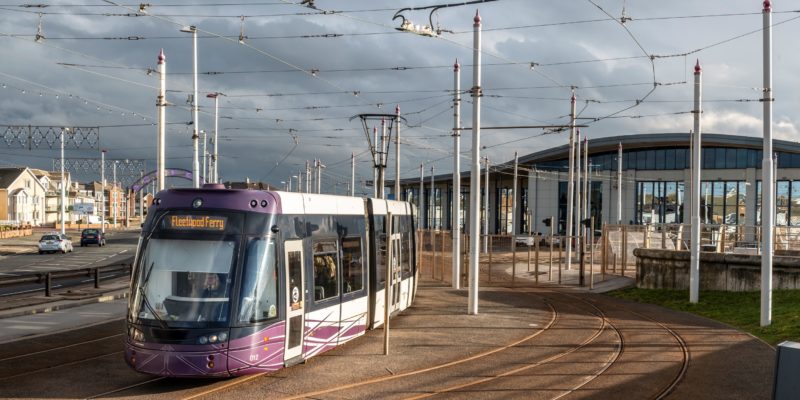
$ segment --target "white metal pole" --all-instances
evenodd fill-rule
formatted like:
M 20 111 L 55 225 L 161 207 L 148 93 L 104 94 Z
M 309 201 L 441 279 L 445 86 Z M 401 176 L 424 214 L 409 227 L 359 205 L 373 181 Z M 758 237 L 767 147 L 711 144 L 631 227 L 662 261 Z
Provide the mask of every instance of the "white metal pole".
M 617 190 L 617 223 L 622 225 L 622 204 L 623 192 L 622 175 L 623 155 L 623 151 L 622 144 L 620 141 L 618 145 L 617 178 L 618 187 Z
M 298 169 L 298 176 L 297 174 L 298 180 L 298 191 L 299 193 L 303 193 L 303 172 L 301 168 L 299 171 Z
M 214 141 L 212 161 L 213 163 L 213 174 L 212 172 L 213 179 L 212 183 L 219 183 L 218 166 L 219 161 L 218 146 L 218 123 L 219 119 L 218 104 L 220 93 L 215 93 L 214 101 L 215 103 L 215 111 L 214 134 Z
M 566 234 L 567 239 L 566 254 L 566 269 L 571 270 L 572 252 L 573 213 L 574 207 L 574 181 L 575 159 L 575 141 L 576 129 L 575 125 L 576 111 L 576 97 L 573 89 L 571 100 L 571 107 L 570 118 L 571 124 L 569 142 L 569 163 L 567 197 Z M 559 223 L 555 221 L 553 223 Z
M 144 196 L 144 187 L 141 187 L 139 191 L 139 215 L 141 219 L 142 222 L 144 222 L 144 215 L 143 213 L 144 209 L 144 205 L 143 203 L 144 199 L 143 194 Z M 144 175 L 144 171 L 140 169 L 140 182 Z
M 582 219 L 586 219 L 591 217 L 590 206 L 589 197 L 590 199 L 589 189 L 590 191 L 589 182 L 589 162 L 588 155 L 589 151 L 588 144 L 588 137 L 584 134 L 583 156 L 584 174 L 583 189 L 582 206 L 583 210 L 582 215 Z M 583 240 L 584 248 L 589 237 L 588 235 L 584 234 Z
M 101 232 L 105 233 L 106 214 L 105 197 L 106 186 L 105 173 L 105 157 L 106 151 L 104 148 L 101 152 Z
M 159 89 L 159 93 L 157 101 L 158 121 L 157 156 L 157 173 L 158 191 L 164 190 L 165 186 L 165 159 L 166 133 L 166 110 L 167 106 L 166 97 L 166 66 L 164 53 L 162 49 L 158 57 Z
M 430 189 L 429 210 L 429 219 L 431 222 L 431 239 L 433 244 L 433 230 L 437 229 L 436 223 L 435 204 L 436 202 L 434 181 L 435 169 L 433 165 L 431 165 L 430 185 Z
M 514 156 L 514 175 L 513 180 L 512 199 L 512 237 L 511 246 L 512 252 L 515 251 L 516 245 L 516 238 L 518 223 L 517 219 L 518 213 L 517 207 L 518 207 L 517 201 L 518 193 L 518 152 L 515 151 Z
M 209 181 L 208 176 L 207 152 L 207 135 L 204 129 L 202 132 L 203 151 L 202 160 L 202 175 L 204 183 Z
M 701 225 L 700 216 L 700 206 L 701 158 L 701 104 L 702 92 L 701 69 L 698 60 L 695 66 L 694 71 L 695 80 L 694 85 L 694 129 L 692 148 L 692 168 L 691 195 L 692 197 L 690 243 L 690 303 L 697 303 L 699 300 L 699 288 L 700 240 Z
M 113 209 L 112 207 L 113 213 L 113 223 L 115 230 L 117 227 L 118 201 L 117 181 L 116 177 L 116 173 L 117 161 L 115 160 L 113 164 L 113 172 L 112 197 L 113 205 L 112 203 Z
M 453 190 L 452 213 L 451 217 L 452 225 L 452 270 L 452 285 L 453 289 L 460 289 L 461 278 L 460 235 L 461 237 L 460 216 L 461 211 L 460 202 L 461 197 L 460 162 L 460 107 L 461 103 L 460 88 L 460 66 L 457 59 L 454 65 L 454 124 L 453 137 L 454 141 L 453 160 L 454 164 L 453 181 Z
M 485 156 L 484 160 L 485 170 L 485 181 L 483 199 L 484 204 L 483 209 L 484 209 L 483 218 L 483 232 L 484 236 L 483 245 L 483 253 L 488 253 L 488 248 L 489 222 L 489 158 Z
M 192 34 L 193 46 L 193 100 L 192 104 L 193 116 L 193 134 L 192 138 L 193 142 L 193 184 L 194 188 L 200 188 L 200 179 L 199 156 L 198 158 L 199 148 L 198 144 L 199 136 L 199 125 L 198 92 L 198 73 L 197 50 L 197 30 L 195 26 L 191 26 L 190 29 Z
M 774 201 L 774 185 L 772 131 L 772 121 L 773 117 L 772 106 L 773 99 L 772 90 L 772 65 L 771 4 L 769 0 L 764 0 L 763 5 L 763 129 L 762 195 L 763 199 L 762 208 L 762 239 L 761 274 L 761 293 L 760 326 L 771 326 L 772 312 L 772 266 L 774 236 L 774 220 L 775 216 Z
M 396 128 L 395 143 L 395 173 L 394 192 L 395 200 L 401 200 L 400 191 L 400 127 L 400 109 L 399 105 L 396 105 L 396 119 L 395 124 Z
M 480 187 L 480 100 L 482 95 L 481 82 L 481 19 L 477 10 L 474 18 L 473 71 L 473 83 L 472 94 L 473 98 L 472 139 L 472 148 L 470 198 L 470 254 L 469 281 L 468 314 L 478 314 L 479 254 L 478 250 L 479 242 L 479 233 L 480 209 L 479 205 Z
M 379 196 L 382 200 L 386 198 L 385 187 L 385 179 L 387 167 L 388 151 L 389 145 L 387 135 L 385 118 L 382 118 L 381 123 L 381 141 L 380 162 L 379 179 L 380 183 L 379 190 Z
M 379 160 L 380 154 L 378 150 L 378 142 L 377 127 L 373 127 L 373 198 L 379 198 L 379 193 L 378 188 L 379 184 L 378 179 Z
M 354 152 L 351 152 L 351 177 L 350 192 L 350 196 L 355 196 L 355 156 Z
M 424 186 L 424 165 L 422 162 L 420 165 L 420 179 L 419 184 L 418 207 L 419 207 L 418 214 L 418 228 L 423 229 L 425 224 L 426 218 L 425 220 L 426 213 L 424 212 L 425 208 Z
M 60 144 L 61 167 L 60 171 L 61 175 L 60 206 L 61 234 L 65 234 L 65 217 L 66 205 L 65 207 L 66 199 L 65 187 L 67 183 L 65 174 L 64 161 L 64 148 L 65 134 L 68 128 L 61 127 Z
M 326 167 L 321 163 L 321 160 L 318 160 L 317 179 L 317 183 L 316 181 L 317 187 L 317 194 L 321 194 L 321 179 L 322 179 L 321 175 L 322 169 Z
M 582 213 L 582 146 L 580 129 L 576 129 L 576 133 L 575 172 L 576 172 L 575 179 L 575 197 L 576 217 L 574 220 L 574 230 L 576 238 L 575 247 L 576 245 L 576 256 L 580 258 L 580 253 L 578 249 L 583 232 L 580 222 L 583 218 Z

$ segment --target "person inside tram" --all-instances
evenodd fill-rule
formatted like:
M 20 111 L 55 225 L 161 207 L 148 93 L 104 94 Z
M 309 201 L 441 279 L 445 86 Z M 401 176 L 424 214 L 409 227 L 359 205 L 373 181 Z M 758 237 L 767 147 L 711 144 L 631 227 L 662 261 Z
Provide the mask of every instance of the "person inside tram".
M 202 292 L 201 293 L 201 297 L 206 298 L 214 298 L 225 297 L 225 288 L 222 282 L 221 274 L 213 273 L 207 273 L 204 280 Z

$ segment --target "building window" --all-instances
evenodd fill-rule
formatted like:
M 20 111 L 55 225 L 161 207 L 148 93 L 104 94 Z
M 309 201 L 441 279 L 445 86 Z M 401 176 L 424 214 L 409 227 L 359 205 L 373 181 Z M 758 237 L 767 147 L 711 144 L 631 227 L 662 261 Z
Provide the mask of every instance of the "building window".
M 566 230 L 568 195 L 567 196 L 568 189 L 568 182 L 559 182 L 558 199 L 558 225 L 556 230 L 559 235 L 565 234 Z
M 702 223 L 711 224 L 724 224 L 729 225 L 744 224 L 746 220 L 745 215 L 746 185 L 745 181 L 715 181 L 713 182 L 706 181 L 701 182 L 700 201 L 700 218 Z
M 430 229 L 440 229 L 442 221 L 442 209 L 441 188 L 434 188 L 433 195 L 432 197 L 430 189 L 425 189 L 426 201 L 425 208 L 427 219 L 427 227 Z
M 636 186 L 636 223 L 641 224 L 664 223 L 683 223 L 684 184 L 682 181 L 672 181 L 668 182 L 652 181 L 637 181 Z
M 496 192 L 496 201 L 498 212 L 496 223 L 497 221 L 496 233 L 512 233 L 513 217 L 513 189 L 505 187 L 507 188 L 498 188 Z
M 530 212 L 528 205 L 528 188 L 522 188 L 521 195 L 521 210 L 522 210 L 520 219 L 521 233 L 527 233 L 529 228 L 529 224 Z

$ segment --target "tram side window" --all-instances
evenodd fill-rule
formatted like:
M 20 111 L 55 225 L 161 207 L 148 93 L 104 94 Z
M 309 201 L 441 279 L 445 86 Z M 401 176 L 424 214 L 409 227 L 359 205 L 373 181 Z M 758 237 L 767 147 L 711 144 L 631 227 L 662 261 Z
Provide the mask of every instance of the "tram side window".
M 346 238 L 342 240 L 343 293 L 347 293 L 357 291 L 363 289 L 363 267 L 361 247 L 361 240 L 358 236 L 354 238 Z
M 398 223 L 398 231 L 401 236 L 401 245 L 400 264 L 403 272 L 403 276 L 406 277 L 410 276 L 411 272 L 411 263 L 410 256 L 412 249 L 412 231 L 411 216 L 398 216 L 397 225 Z
M 338 277 L 337 273 L 338 263 L 338 254 L 336 241 L 333 240 L 329 241 L 323 241 L 315 242 L 313 246 L 314 278 L 314 295 L 315 301 L 319 301 L 338 296 Z
M 262 238 L 251 238 L 247 244 L 242 283 L 242 293 L 239 311 L 239 321 L 253 323 L 275 318 L 277 314 L 277 268 L 275 244 L 274 239 Z

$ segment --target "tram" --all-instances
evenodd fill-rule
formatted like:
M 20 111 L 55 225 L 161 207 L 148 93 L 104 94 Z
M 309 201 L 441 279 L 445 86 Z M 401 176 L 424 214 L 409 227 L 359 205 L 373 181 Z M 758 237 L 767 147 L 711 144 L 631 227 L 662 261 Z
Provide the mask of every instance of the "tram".
M 124 358 L 134 370 L 151 375 L 182 377 L 225 377 L 274 371 L 303 361 L 353 339 L 384 323 L 386 279 L 389 275 L 389 311 L 392 316 L 412 305 L 418 279 L 414 211 L 411 203 L 378 199 L 296 193 L 225 189 L 223 185 L 207 184 L 201 189 L 170 189 L 157 193 L 142 228 L 131 281 Z M 388 245 L 392 254 L 387 272 Z M 390 213 L 392 230 L 386 231 Z

